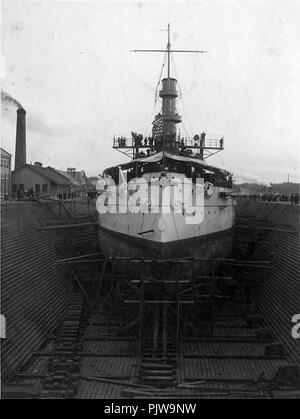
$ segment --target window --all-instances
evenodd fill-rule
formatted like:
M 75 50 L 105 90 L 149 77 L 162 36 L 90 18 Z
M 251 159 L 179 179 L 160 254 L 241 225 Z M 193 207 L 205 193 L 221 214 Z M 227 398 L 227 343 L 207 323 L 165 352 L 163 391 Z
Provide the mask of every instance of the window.
M 13 184 L 12 187 L 12 191 L 13 193 L 17 193 L 17 184 Z
M 35 186 L 35 191 L 36 193 L 40 193 L 40 186 L 41 185 L 37 184 Z
M 43 184 L 42 187 L 42 191 L 45 195 L 48 191 L 48 185 L 47 184 Z

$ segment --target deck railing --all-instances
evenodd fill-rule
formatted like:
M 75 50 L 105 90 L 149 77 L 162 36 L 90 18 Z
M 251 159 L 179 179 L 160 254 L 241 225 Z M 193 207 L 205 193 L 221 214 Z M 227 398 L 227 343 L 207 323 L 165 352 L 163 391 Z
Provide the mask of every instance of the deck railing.
M 183 138 L 177 138 L 176 140 L 180 148 L 184 149 L 186 148 L 201 149 L 224 150 L 224 139 L 212 139 L 196 140 L 190 137 L 185 137 Z M 141 140 L 137 139 L 122 137 L 113 137 L 113 148 L 119 149 L 140 148 L 146 148 L 151 149 L 156 148 L 157 140 L 152 137 L 146 137 Z

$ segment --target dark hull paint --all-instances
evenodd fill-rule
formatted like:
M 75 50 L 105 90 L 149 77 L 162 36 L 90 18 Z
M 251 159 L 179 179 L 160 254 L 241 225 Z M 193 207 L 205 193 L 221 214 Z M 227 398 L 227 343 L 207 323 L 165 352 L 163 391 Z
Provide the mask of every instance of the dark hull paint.
M 212 234 L 166 243 L 159 243 L 152 241 L 127 235 L 109 230 L 99 226 L 99 238 L 100 248 L 104 255 L 114 257 L 120 256 L 125 257 L 148 258 L 154 258 L 158 259 L 192 257 L 205 258 L 226 258 L 231 255 L 233 244 L 233 227 L 224 231 Z

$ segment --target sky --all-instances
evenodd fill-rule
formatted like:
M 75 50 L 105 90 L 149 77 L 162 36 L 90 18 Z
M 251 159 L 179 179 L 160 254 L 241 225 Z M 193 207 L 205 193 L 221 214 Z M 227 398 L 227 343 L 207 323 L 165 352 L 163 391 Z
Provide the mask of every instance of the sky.
M 73 167 L 86 171 L 88 176 L 98 175 L 107 167 L 127 161 L 126 157 L 112 149 L 112 136 L 129 136 L 131 131 L 150 135 L 153 116 L 160 111 L 160 103 L 155 103 L 155 91 L 159 80 L 164 54 L 129 52 L 133 49 L 165 48 L 167 41 L 167 23 L 171 25 L 172 47 L 179 49 L 194 49 L 207 50 L 208 54 L 173 54 L 172 75 L 177 78 L 182 95 L 178 108 L 183 117 L 184 124 L 180 129 L 182 134 L 192 136 L 205 130 L 208 138 L 225 138 L 225 151 L 209 159 L 210 163 L 236 173 L 240 180 L 254 180 L 265 183 L 287 181 L 289 175 L 291 181 L 299 181 L 300 85 L 300 0 L 235 0 L 161 1 L 157 0 L 139 1 L 28 1 L 1 1 L 1 88 L 20 102 L 27 112 L 27 163 L 39 161 L 58 169 Z M 15 149 L 16 109 L 7 103 L 1 103 L 1 142 L 4 149 L 13 154 Z

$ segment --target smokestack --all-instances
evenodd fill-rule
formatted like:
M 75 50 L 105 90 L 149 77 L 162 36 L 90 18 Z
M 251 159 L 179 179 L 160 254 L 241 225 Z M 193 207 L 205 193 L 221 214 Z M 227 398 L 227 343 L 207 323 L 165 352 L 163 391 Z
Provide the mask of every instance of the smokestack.
M 16 138 L 15 161 L 15 170 L 18 170 L 22 168 L 26 163 L 26 120 L 25 118 L 26 112 L 23 108 L 19 108 L 17 111 L 17 117 Z

